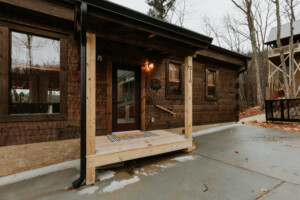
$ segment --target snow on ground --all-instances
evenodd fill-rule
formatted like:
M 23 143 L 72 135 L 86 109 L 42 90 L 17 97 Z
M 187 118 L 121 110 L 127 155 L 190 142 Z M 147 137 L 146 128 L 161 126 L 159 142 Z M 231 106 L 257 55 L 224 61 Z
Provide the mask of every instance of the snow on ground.
M 90 195 L 94 194 L 97 189 L 99 189 L 99 187 L 97 186 L 91 186 L 93 187 L 88 187 L 78 191 L 77 194 L 82 195 L 88 195 L 86 194 Z
M 97 176 L 97 180 L 98 179 L 101 181 L 109 179 L 114 177 L 115 173 L 114 171 L 109 170 L 107 171 L 102 172 Z
M 100 193 L 112 192 L 123 188 L 126 186 L 137 182 L 141 180 L 140 179 L 138 176 L 134 176 L 134 177 L 130 179 L 126 179 L 119 181 L 114 181 L 109 185 L 104 188 L 103 189 Z
M 180 162 L 184 162 L 194 160 L 196 159 L 196 156 L 190 155 L 185 156 L 177 157 L 170 160 L 174 160 Z

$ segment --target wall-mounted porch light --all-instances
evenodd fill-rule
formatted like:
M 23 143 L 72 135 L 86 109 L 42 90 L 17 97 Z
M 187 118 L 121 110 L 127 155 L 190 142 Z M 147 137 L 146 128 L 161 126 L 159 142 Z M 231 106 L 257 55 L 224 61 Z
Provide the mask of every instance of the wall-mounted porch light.
M 154 68 L 154 63 L 149 62 L 147 67 L 149 68 L 147 69 L 151 69 L 150 70 Z

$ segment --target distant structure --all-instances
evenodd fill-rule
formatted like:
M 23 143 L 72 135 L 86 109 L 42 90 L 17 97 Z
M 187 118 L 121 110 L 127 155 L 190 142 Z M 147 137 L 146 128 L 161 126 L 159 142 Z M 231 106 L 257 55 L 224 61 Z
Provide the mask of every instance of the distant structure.
M 272 99 L 284 96 L 283 85 L 282 72 L 282 68 L 280 60 L 280 53 L 279 49 L 276 44 L 277 36 L 277 27 L 271 28 L 267 41 L 264 43 L 268 45 L 268 64 L 269 68 L 268 73 L 268 86 L 266 89 L 266 99 Z M 294 57 L 293 61 L 291 61 L 291 57 L 289 49 L 290 29 L 290 24 L 285 24 L 281 26 L 281 41 L 283 48 L 287 69 L 288 79 L 290 87 L 290 95 L 292 90 L 291 83 L 292 83 L 291 74 L 294 73 L 296 86 L 296 97 L 300 97 L 300 46 L 299 42 L 300 38 L 300 20 L 294 21 Z M 294 71 L 293 73 L 291 69 L 290 64 L 292 62 L 294 62 Z

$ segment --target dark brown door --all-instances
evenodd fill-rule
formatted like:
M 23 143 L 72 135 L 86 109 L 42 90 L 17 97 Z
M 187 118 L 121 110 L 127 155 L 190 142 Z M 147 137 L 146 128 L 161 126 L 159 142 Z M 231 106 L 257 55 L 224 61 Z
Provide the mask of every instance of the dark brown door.
M 112 99 L 113 105 L 113 128 L 112 126 L 113 131 L 119 131 L 140 130 L 140 67 L 134 67 L 122 66 L 114 65 L 113 74 L 113 101 Z

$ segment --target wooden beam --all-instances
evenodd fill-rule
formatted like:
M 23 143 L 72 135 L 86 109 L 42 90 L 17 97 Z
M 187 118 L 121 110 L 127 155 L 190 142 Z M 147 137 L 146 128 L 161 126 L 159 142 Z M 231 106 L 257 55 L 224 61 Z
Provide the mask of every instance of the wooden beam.
M 10 56 L 9 49 L 9 28 L 0 26 L 0 96 L 1 94 L 0 101 L 0 116 L 2 115 L 6 115 L 5 118 L 8 114 L 9 96 L 9 90 L 8 92 L 9 84 L 9 78 L 8 80 L 9 74 L 9 54 Z
M 150 146 L 149 143 L 139 148 L 131 148 L 127 150 L 104 154 L 88 156 L 87 159 L 87 169 L 93 169 L 98 166 L 101 166 L 116 163 L 130 160 L 140 158 L 161 154 L 174 151 L 181 150 L 191 147 L 192 145 L 190 140 L 184 140 L 180 141 L 176 141 L 170 142 L 164 144 L 154 145 Z M 171 140 L 173 139 L 168 139 Z
M 107 95 L 107 134 L 112 134 L 112 63 L 109 59 L 107 62 Z
M 146 131 L 146 79 L 147 71 L 146 73 L 146 68 L 145 66 L 141 68 L 141 131 Z
M 95 154 L 95 147 L 96 125 L 96 35 L 92 33 L 88 33 L 86 34 L 87 40 L 87 44 L 86 67 L 86 81 L 87 79 L 86 86 L 86 122 L 86 156 L 90 156 Z M 86 184 L 90 184 L 95 182 L 95 168 L 91 168 L 86 170 Z
M 62 5 L 58 3 L 48 2 L 50 1 L 32 0 L 29 1 L 25 0 L 0 0 L 0 2 L 19 7 L 23 8 L 37 12 L 49 15 L 56 17 L 61 18 L 72 21 L 74 21 L 74 11 L 72 7 L 67 7 Z
M 229 63 L 235 64 L 236 65 L 243 66 L 245 65 L 244 61 L 245 60 L 240 58 L 240 59 L 230 55 L 224 53 L 218 52 L 214 51 L 216 50 L 207 49 L 203 49 L 203 50 L 198 51 L 197 50 L 196 55 L 198 55 L 214 59 Z
M 192 94 L 193 74 L 193 57 L 191 56 L 187 56 L 186 58 L 185 56 L 184 75 L 184 81 L 185 101 L 185 135 L 190 139 L 188 140 L 192 140 L 192 128 L 193 122 L 192 115 L 193 111 L 192 104 Z

